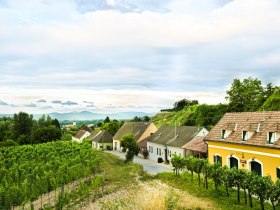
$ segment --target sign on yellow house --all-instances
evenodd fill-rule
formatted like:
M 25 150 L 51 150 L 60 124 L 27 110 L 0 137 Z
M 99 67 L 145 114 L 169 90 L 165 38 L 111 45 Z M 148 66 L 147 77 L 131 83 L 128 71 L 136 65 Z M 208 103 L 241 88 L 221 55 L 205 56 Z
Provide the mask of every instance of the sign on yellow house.
M 274 180 L 280 177 L 280 112 L 243 112 L 241 113 L 227 113 L 208 134 L 205 139 L 208 144 L 208 158 L 210 163 L 219 162 L 231 168 L 236 167 L 239 169 L 246 169 L 250 171 L 253 171 L 262 176 L 270 176 Z

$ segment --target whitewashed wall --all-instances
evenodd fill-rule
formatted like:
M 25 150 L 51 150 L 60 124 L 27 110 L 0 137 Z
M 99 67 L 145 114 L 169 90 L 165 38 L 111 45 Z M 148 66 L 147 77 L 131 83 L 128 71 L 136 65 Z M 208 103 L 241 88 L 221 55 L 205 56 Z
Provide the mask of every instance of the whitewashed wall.
M 157 162 L 158 160 L 158 158 L 162 158 L 164 162 L 165 160 L 165 156 L 164 152 L 165 146 L 163 145 L 158 144 L 150 142 L 147 142 L 147 148 L 149 152 L 149 156 L 148 158 L 152 160 Z M 172 155 L 175 154 L 179 155 L 184 156 L 184 149 L 176 147 L 167 146 L 167 157 L 169 161 L 171 161 Z M 157 150 L 158 148 L 158 152 L 161 152 L 157 154 Z M 152 148 L 152 152 L 151 150 Z

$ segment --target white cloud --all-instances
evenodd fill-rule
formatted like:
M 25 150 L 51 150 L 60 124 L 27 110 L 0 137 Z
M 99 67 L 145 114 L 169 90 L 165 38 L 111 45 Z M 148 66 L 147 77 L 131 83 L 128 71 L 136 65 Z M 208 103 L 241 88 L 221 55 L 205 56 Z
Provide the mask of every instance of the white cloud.
M 231 1 L 211 0 L 207 1 L 197 0 L 164 0 L 160 2 L 152 0 L 140 1 L 136 0 L 78 1 L 41 1 L 31 0 L 27 2 L 12 0 L 0 5 L 0 75 L 0 98 L 15 104 L 29 104 L 43 98 L 53 105 L 53 109 L 62 109 L 62 104 L 68 101 L 77 102 L 80 106 L 66 106 L 73 110 L 87 105 L 82 102 L 94 99 L 96 109 L 103 109 L 108 103 L 118 108 L 130 105 L 144 107 L 159 107 L 172 105 L 176 99 L 188 96 L 192 99 L 197 97 L 203 102 L 220 102 L 224 101 L 222 96 L 233 78 L 248 76 L 259 77 L 259 79 L 279 85 L 280 81 L 279 61 L 280 35 L 280 4 L 278 0 L 237 0 Z M 111 101 L 99 94 L 109 89 L 115 89 L 125 95 L 120 95 L 116 92 L 105 94 Z M 88 90 L 92 97 L 82 94 L 84 98 L 74 98 L 81 93 L 75 90 Z M 143 94 L 129 95 L 135 91 L 145 92 Z M 166 95 L 169 90 L 169 96 L 161 98 L 157 94 Z M 60 103 L 54 104 L 48 101 L 60 100 Z M 125 100 L 135 102 L 135 104 L 125 104 Z M 54 88 L 61 91 L 45 91 Z M 156 100 L 148 92 L 157 95 Z M 69 93 L 68 88 L 77 94 Z M 43 104 L 48 107 L 48 102 Z

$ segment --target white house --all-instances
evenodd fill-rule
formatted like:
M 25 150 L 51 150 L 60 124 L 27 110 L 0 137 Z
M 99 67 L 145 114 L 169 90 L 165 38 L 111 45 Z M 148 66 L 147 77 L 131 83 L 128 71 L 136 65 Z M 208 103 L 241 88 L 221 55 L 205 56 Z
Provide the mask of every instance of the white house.
M 72 136 L 72 141 L 76 141 L 80 143 L 91 134 L 87 131 L 83 130 L 79 130 L 75 136 Z
M 107 150 L 111 150 L 113 145 L 113 141 L 112 136 L 108 131 L 104 130 L 93 130 L 88 138 L 91 142 L 92 140 L 92 147 L 96 149 Z
M 117 151 L 121 151 L 120 142 L 120 141 L 124 135 L 129 134 L 133 134 L 134 138 L 136 139 L 137 143 L 139 143 L 146 138 L 157 131 L 157 127 L 151 122 L 127 122 L 122 125 L 122 126 L 113 137 L 113 149 Z
M 176 154 L 185 157 L 189 155 L 186 151 L 183 146 L 198 136 L 205 136 L 209 133 L 205 128 L 201 127 L 193 126 L 163 126 L 149 138 L 147 144 L 147 148 L 149 152 L 149 159 L 159 162 L 163 162 L 169 163 L 171 159 L 173 154 Z

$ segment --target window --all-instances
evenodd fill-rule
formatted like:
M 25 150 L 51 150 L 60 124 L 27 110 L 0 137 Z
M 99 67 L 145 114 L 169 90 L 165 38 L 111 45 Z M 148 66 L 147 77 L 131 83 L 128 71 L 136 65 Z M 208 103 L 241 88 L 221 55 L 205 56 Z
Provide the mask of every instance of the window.
M 258 175 L 262 176 L 262 169 L 261 164 L 255 161 L 252 161 L 251 164 L 251 171 L 256 173 Z
M 214 163 L 218 163 L 222 165 L 222 157 L 218 155 L 214 155 Z
M 149 152 L 152 153 L 153 153 L 153 147 L 151 146 L 149 146 Z
M 221 138 L 224 139 L 225 139 L 225 136 L 226 130 L 222 130 L 221 133 Z
M 169 151 L 169 155 L 171 158 L 172 154 L 171 150 L 169 150 Z
M 157 154 L 158 156 L 159 149 L 157 147 Z
M 231 157 L 229 158 L 230 168 L 232 168 L 236 167 L 238 170 L 238 159 L 235 158 L 235 157 Z
M 161 148 L 159 148 L 159 155 L 161 155 Z
M 268 142 L 269 144 L 273 144 L 274 143 L 276 138 L 274 137 L 276 137 L 275 132 L 269 132 L 268 135 Z
M 280 178 L 280 168 L 277 168 L 276 171 L 276 175 L 279 180 Z
M 248 131 L 242 131 L 242 139 L 243 141 L 247 141 L 248 139 Z

